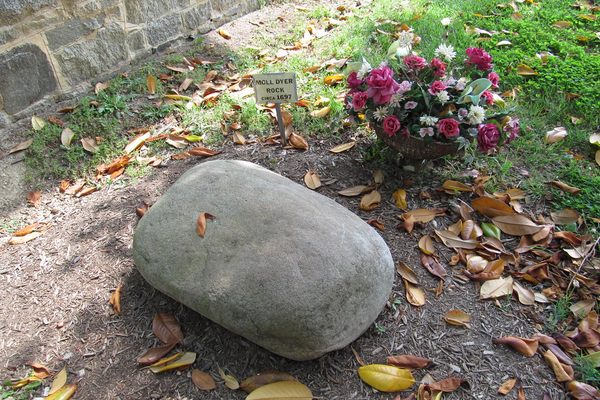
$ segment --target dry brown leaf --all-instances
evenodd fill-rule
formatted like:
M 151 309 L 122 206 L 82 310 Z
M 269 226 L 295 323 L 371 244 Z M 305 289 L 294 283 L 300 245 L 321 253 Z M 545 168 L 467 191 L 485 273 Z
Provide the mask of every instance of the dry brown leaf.
M 216 217 L 211 214 L 205 212 L 201 212 L 198 217 L 197 222 L 197 226 L 196 231 L 198 235 L 202 238 L 206 237 L 205 236 L 206 228 L 208 219 L 209 220 L 214 220 Z
M 574 187 L 571 186 L 561 181 L 555 180 L 556 181 L 552 181 L 549 183 L 561 190 L 572 194 L 578 194 L 581 190 L 581 189 Z
M 383 232 L 385 231 L 385 227 L 384 223 L 376 219 L 370 219 L 367 221 L 367 225 L 368 224 L 379 230 Z
M 113 308 L 116 314 L 120 314 L 121 312 L 121 300 L 120 302 L 121 295 L 122 285 L 119 285 L 114 292 L 112 292 L 109 299 L 109 303 Z
M 517 382 L 517 378 L 513 378 L 506 380 L 498 389 L 498 393 L 502 395 L 505 395 L 509 393 L 514 387 Z
M 487 281 L 499 279 L 504 271 L 505 266 L 506 262 L 502 259 L 498 259 L 488 263 L 482 271 L 476 274 L 471 274 L 468 270 L 463 272 L 472 280 L 475 281 Z
M 379 206 L 381 199 L 381 194 L 376 190 L 374 190 L 366 194 L 361 198 L 359 206 L 361 210 L 366 211 L 371 211 Z
M 28 149 L 32 144 L 33 143 L 33 139 L 29 139 L 29 140 L 22 142 L 21 142 L 15 146 L 10 149 L 9 148 L 8 154 L 12 154 L 18 152 Z
M 492 218 L 500 216 L 507 216 L 515 214 L 514 210 L 504 202 L 494 198 L 488 197 L 480 197 L 473 200 L 471 204 L 473 208 L 481 214 L 486 216 Z
M 400 261 L 396 266 L 396 270 L 404 280 L 406 280 L 416 285 L 418 284 L 418 280 L 417 276 L 413 270 L 406 264 L 404 262 Z
M 268 371 L 247 378 L 239 384 L 239 388 L 248 393 L 252 392 L 260 387 L 271 383 L 283 381 L 297 381 L 291 374 L 285 372 L 275 371 Z
M 568 208 L 555 212 L 551 212 L 551 217 L 555 224 L 560 225 L 566 225 L 577 222 L 580 216 L 580 215 L 577 211 L 573 209 Z
M 596 304 L 596 299 L 588 299 L 586 300 L 581 300 L 571 305 L 569 309 L 577 319 L 582 319 L 586 317 L 594 308 Z
M 492 219 L 493 222 L 503 233 L 515 236 L 531 235 L 536 233 L 541 230 L 544 226 L 537 225 L 528 218 L 522 215 L 507 215 L 505 216 L 499 216 Z
M 93 154 L 93 153 L 97 153 L 99 151 L 99 147 L 97 143 L 95 138 L 86 137 L 81 139 L 81 143 L 84 149 L 89 152 Z
M 237 132 L 233 132 L 233 134 L 232 135 L 234 144 L 241 145 L 242 145 L 246 144 L 246 140 L 244 136 L 241 133 Z
M 557 127 L 545 133 L 545 142 L 549 144 L 552 144 L 563 140 L 568 134 L 565 127 Z
M 411 304 L 415 306 L 423 306 L 425 303 L 425 293 L 423 289 L 413 284 L 406 280 L 404 280 L 404 283 L 406 291 L 406 295 L 407 301 Z
M 374 189 L 374 186 L 359 185 L 344 189 L 338 192 L 339 195 L 347 197 L 354 197 L 370 191 Z
M 488 264 L 488 261 L 482 257 L 477 255 L 467 255 L 467 271 L 472 274 L 477 274 L 483 272 Z
M 232 390 L 236 390 L 240 388 L 240 386 L 238 380 L 232 375 L 225 373 L 219 366 L 218 368 L 218 372 L 220 376 L 224 381 L 225 382 L 225 386 Z
M 456 377 L 448 377 L 450 378 L 443 379 L 439 381 L 429 384 L 430 388 L 435 391 L 439 391 L 447 393 L 450 393 L 458 389 L 462 385 L 466 383 L 464 379 Z
M 421 254 L 421 262 L 424 267 L 433 275 L 440 278 L 440 279 L 444 280 L 447 275 L 447 273 L 445 269 L 440 263 L 434 256 L 427 255 L 425 254 Z
M 506 278 L 500 278 L 492 280 L 485 281 L 481 286 L 480 291 L 480 298 L 485 299 L 503 297 L 512 294 L 513 290 L 513 278 L 510 276 Z
M 568 382 L 574 380 L 574 376 L 572 368 L 566 365 L 561 364 L 555 354 L 552 351 L 548 350 L 543 354 L 544 358 L 547 363 L 552 369 L 558 382 Z
M 330 149 L 329 151 L 333 153 L 339 153 L 344 152 L 353 148 L 356 144 L 355 140 L 350 142 L 338 145 Z
M 179 343 L 183 341 L 183 334 L 180 326 L 178 321 L 173 315 L 165 313 L 157 313 L 153 320 L 152 326 L 152 330 L 156 337 L 164 343 L 167 344 L 175 343 Z
M 363 359 L 355 349 L 351 346 L 350 347 L 353 353 L 358 364 L 362 366 L 366 365 L 365 361 Z
M 17 245 L 26 243 L 35 239 L 43 234 L 43 232 L 32 232 L 21 236 L 15 236 L 11 238 L 8 242 L 8 244 L 13 245 Z
M 169 357 L 169 362 L 165 362 L 165 360 L 162 360 L 148 367 L 154 373 L 160 373 L 172 370 L 178 370 L 190 367 L 194 363 L 196 359 L 197 354 L 192 352 L 187 352 L 183 353 L 179 353 L 172 357 Z
M 519 352 L 527 357 L 532 357 L 536 352 L 538 348 L 539 343 L 537 338 L 524 338 L 512 336 L 507 336 L 500 338 L 494 339 L 491 341 L 495 344 L 502 344 L 507 345 L 511 347 L 515 350 Z
M 410 355 L 399 355 L 395 356 L 387 356 L 387 364 L 396 366 L 400 368 L 417 369 L 427 368 L 432 362 L 432 361 L 426 358 Z
M 33 191 L 28 193 L 27 198 L 27 202 L 35 207 L 39 207 L 41 203 L 41 191 Z
M 373 172 L 373 176 L 374 182 L 376 185 L 381 185 L 384 181 L 384 174 L 382 170 L 380 169 L 378 169 Z
M 523 286 L 517 282 L 515 281 L 513 284 L 513 288 L 516 293 L 520 303 L 524 305 L 531 305 L 535 304 L 535 295 L 533 291 Z
M 212 376 L 205 372 L 201 371 L 197 369 L 192 369 L 191 379 L 195 386 L 202 390 L 207 391 L 212 390 L 216 388 L 216 383 Z
M 446 246 L 451 248 L 474 249 L 478 246 L 478 241 L 470 239 L 466 240 L 461 238 L 454 233 L 448 230 L 441 231 L 435 230 L 435 233 Z
M 468 314 L 461 310 L 457 309 L 453 309 L 444 314 L 444 319 L 448 324 L 456 326 L 462 326 L 470 328 L 470 324 L 471 318 Z
M 232 36 L 225 30 L 221 28 L 222 29 L 218 29 L 217 32 L 220 36 L 227 40 L 231 39 Z
M 533 76 L 538 75 L 538 73 L 526 64 L 520 64 L 517 67 L 517 71 L 515 72 L 519 75 L 524 76 Z
M 276 399 L 285 400 L 313 400 L 313 395 L 309 388 L 297 381 L 280 381 L 265 385 L 257 389 L 247 396 L 245 400 L 278 400 Z
M 596 400 L 600 398 L 600 390 L 588 384 L 572 380 L 566 385 L 570 395 L 575 399 L 578 400 Z
M 430 236 L 428 235 L 424 235 L 419 241 L 418 245 L 420 249 L 424 254 L 428 255 L 432 255 L 436 253 L 436 250 L 433 244 L 433 242 Z
M 313 190 L 315 190 L 322 186 L 319 176 L 315 171 L 311 170 L 310 170 L 305 174 L 304 179 L 305 185 L 309 188 Z
M 175 347 L 177 343 L 173 342 L 174 343 L 169 343 L 158 347 L 149 349 L 141 356 L 137 360 L 138 363 L 143 366 L 148 366 L 153 364 L 162 359 L 167 354 Z
M 397 189 L 392 195 L 395 205 L 400 209 L 405 211 L 408 208 L 407 203 L 406 196 L 407 194 L 405 189 Z
M 457 192 L 472 192 L 473 188 L 470 186 L 458 181 L 450 180 L 446 180 L 443 184 L 442 186 L 445 191 L 450 194 L 453 194 Z
M 61 135 L 61 144 L 66 147 L 69 148 L 71 144 L 73 137 L 74 139 L 75 134 L 71 129 L 67 127 L 62 130 Z
M 94 186 L 86 186 L 76 193 L 75 197 L 79 198 L 82 197 L 87 196 L 97 191 L 98 191 L 98 187 Z
M 188 77 L 189 78 L 185 78 L 178 88 L 178 92 L 182 92 L 188 89 L 191 84 L 193 83 L 193 79 Z
M 402 216 L 404 222 L 403 222 L 402 226 L 406 231 L 406 232 L 410 234 L 412 231 L 414 227 L 415 221 L 415 219 L 413 215 L 404 215 L 406 216 Z
M 445 215 L 447 209 L 444 208 L 424 209 L 414 209 L 402 215 L 406 221 L 406 217 L 412 217 L 414 222 L 426 223 L 432 221 L 436 217 Z
M 307 150 L 309 146 L 308 143 L 304 137 L 293 132 L 291 132 L 289 136 L 289 141 L 292 146 L 297 149 L 306 150 Z
M 146 82 L 148 93 L 153 95 L 156 94 L 156 90 L 157 80 L 155 76 L 150 74 L 148 74 L 146 78 Z
M 99 82 L 95 85 L 94 90 L 95 88 L 95 94 L 97 95 L 101 92 L 105 90 L 109 87 L 108 83 Z
M 208 157 L 216 155 L 222 153 L 219 151 L 213 150 L 203 147 L 199 146 L 195 146 L 188 150 L 188 154 L 195 156 Z

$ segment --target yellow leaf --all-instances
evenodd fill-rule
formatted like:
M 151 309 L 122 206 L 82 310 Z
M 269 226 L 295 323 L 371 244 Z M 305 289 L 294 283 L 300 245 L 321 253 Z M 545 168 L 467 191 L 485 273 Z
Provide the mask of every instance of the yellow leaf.
M 581 14 L 577 16 L 579 17 L 579 18 L 584 20 L 591 21 L 595 21 L 599 18 L 596 15 L 592 14 Z
M 170 99 L 171 100 L 180 101 L 191 101 L 193 100 L 192 97 L 181 95 L 172 94 L 168 94 L 163 97 Z
M 247 378 L 240 383 L 240 388 L 247 393 L 250 393 L 262 386 L 273 383 L 283 381 L 297 381 L 294 377 L 288 373 L 273 370 L 261 373 Z
M 442 186 L 445 190 L 451 194 L 454 192 L 470 192 L 474 189 L 472 187 L 463 183 L 457 181 L 451 180 L 446 180 L 443 184 L 443 186 Z
M 231 39 L 231 35 L 226 31 L 223 29 L 218 29 L 217 33 L 222 37 L 227 40 Z
M 326 107 L 311 112 L 311 116 L 318 118 L 322 118 L 328 115 L 331 109 L 330 106 L 326 106 Z
M 362 197 L 359 205 L 360 209 L 366 211 L 370 211 L 378 207 L 381 201 L 381 195 L 376 189 L 371 192 L 366 194 Z
M 150 370 L 154 373 L 160 373 L 171 370 L 176 369 L 181 369 L 186 368 L 190 366 L 195 362 L 196 358 L 196 353 L 192 352 L 185 352 L 178 358 L 168 363 L 158 364 L 162 362 L 160 361 L 150 366 Z
M 538 75 L 538 73 L 530 67 L 525 64 L 519 64 L 517 67 L 517 74 L 523 76 L 533 76 Z
M 53 394 L 57 392 L 66 384 L 67 380 L 67 372 L 66 367 L 59 372 L 57 374 L 54 378 L 49 391 L 48 394 Z
M 318 175 L 315 171 L 310 170 L 305 174 L 304 179 L 304 181 L 307 187 L 313 190 L 315 190 L 320 187 L 321 187 L 321 183 L 320 179 Z
M 46 397 L 45 400 L 67 400 L 71 398 L 75 392 L 77 388 L 77 384 L 70 384 L 62 387 L 61 389 L 54 393 Z
M 324 83 L 327 85 L 334 85 L 340 82 L 344 81 L 345 78 L 343 74 L 333 74 L 335 75 L 330 75 L 325 77 L 324 79 Z
M 444 319 L 447 323 L 451 325 L 458 326 L 470 327 L 469 322 L 470 324 L 471 318 L 468 314 L 461 310 L 457 309 L 453 309 L 444 314 Z
M 435 253 L 435 248 L 433 244 L 433 242 L 430 236 L 428 235 L 424 235 L 419 241 L 418 245 L 420 249 L 424 254 L 431 255 Z
M 313 400 L 313 395 L 309 388 L 297 381 L 281 381 L 272 383 L 259 387 L 248 395 L 245 400 L 284 400 L 288 399 L 299 400 Z
M 350 142 L 338 145 L 331 149 L 329 151 L 333 153 L 340 153 L 349 150 L 355 146 L 356 144 L 355 140 Z
M 236 390 L 240 388 L 239 383 L 235 377 L 231 375 L 226 373 L 219 367 L 218 368 L 218 372 L 220 376 L 224 381 L 226 386 L 227 387 L 232 390 Z
M 392 196 L 397 207 L 403 210 L 407 209 L 406 191 L 403 189 L 397 189 L 393 194 Z
M 156 92 L 156 88 L 157 80 L 155 76 L 150 74 L 148 74 L 146 79 L 147 87 L 149 93 L 151 94 L 155 94 Z
M 572 26 L 573 25 L 571 22 L 562 20 L 561 21 L 557 21 L 552 24 L 553 27 L 561 29 L 567 28 Z
M 409 369 L 404 369 L 389 365 L 377 364 L 370 364 L 359 368 L 358 371 L 359 376 L 365 383 L 382 392 L 393 392 L 405 390 L 411 387 L 416 382 Z
M 31 119 L 32 128 L 36 131 L 38 131 L 44 128 L 45 124 L 45 121 L 41 118 L 37 116 L 33 115 Z
M 407 301 L 411 304 L 415 306 L 423 306 L 425 303 L 425 293 L 422 288 L 415 285 L 404 279 L 404 283 L 406 290 L 406 295 Z

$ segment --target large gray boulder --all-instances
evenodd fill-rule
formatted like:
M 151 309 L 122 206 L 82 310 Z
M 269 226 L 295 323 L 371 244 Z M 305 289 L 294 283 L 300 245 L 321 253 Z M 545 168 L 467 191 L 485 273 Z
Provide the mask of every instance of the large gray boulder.
M 133 248 L 135 264 L 146 280 L 159 290 L 233 332 L 279 355 L 296 360 L 308 360 L 348 345 L 369 327 L 383 308 L 391 291 L 394 277 L 393 261 L 388 247 L 375 230 L 354 214 L 334 201 L 257 165 L 245 161 L 219 160 L 206 162 L 189 170 L 156 202 L 140 221 L 135 231 Z M 196 233 L 197 219 L 201 212 L 211 213 L 216 219 L 208 222 L 204 239 Z

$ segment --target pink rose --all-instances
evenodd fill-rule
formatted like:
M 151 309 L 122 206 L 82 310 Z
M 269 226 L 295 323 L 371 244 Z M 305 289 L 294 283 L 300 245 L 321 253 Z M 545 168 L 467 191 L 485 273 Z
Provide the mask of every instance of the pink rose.
M 451 118 L 447 118 L 439 121 L 437 125 L 437 129 L 447 139 L 458 136 L 460 132 L 459 123 L 455 120 Z
M 383 122 L 383 128 L 386 133 L 391 137 L 393 136 L 400 130 L 401 126 L 400 122 L 396 116 L 392 115 L 390 115 L 385 118 Z
M 496 125 L 494 124 L 481 124 L 478 128 L 477 140 L 479 149 L 484 152 L 494 149 L 498 144 L 500 133 Z
M 490 72 L 487 77 L 488 81 L 489 79 L 492 84 L 493 89 L 494 88 L 498 88 L 499 86 L 499 79 L 500 81 L 499 75 L 495 72 Z
M 348 86 L 352 89 L 358 89 L 363 82 L 363 80 L 359 79 L 357 75 L 357 72 L 353 72 L 348 76 L 347 80 Z
M 434 70 L 434 76 L 440 77 L 444 77 L 446 73 L 446 70 L 447 66 L 444 62 L 439 59 L 435 58 L 434 57 L 431 61 L 431 66 Z
M 493 105 L 494 103 L 494 97 L 492 93 L 486 90 L 482 94 L 483 97 L 485 98 L 487 105 Z
M 367 100 L 368 100 L 368 96 L 366 92 L 357 92 L 353 95 L 352 100 L 352 105 L 353 109 L 357 112 L 365 108 Z
M 441 92 L 447 88 L 445 84 L 441 81 L 434 81 L 429 88 L 428 91 L 430 94 L 435 95 Z
M 409 55 L 404 57 L 403 61 L 406 66 L 411 70 L 418 71 L 424 69 L 427 65 L 427 63 L 425 59 L 421 57 L 414 55 Z
M 504 127 L 504 131 L 507 132 L 508 136 L 506 140 L 507 144 L 519 136 L 520 130 L 520 122 L 518 118 L 510 118 L 510 120 L 506 123 Z
M 373 69 L 370 73 L 366 80 L 368 87 L 366 92 L 370 99 L 371 97 L 376 104 L 388 104 L 394 94 L 398 92 L 400 86 L 393 78 L 393 70 L 387 66 L 382 67 Z
M 484 49 L 480 48 L 469 48 L 465 51 L 468 57 L 467 64 L 470 65 L 475 65 L 479 70 L 484 71 L 488 70 L 492 68 L 492 59 L 491 55 L 487 53 Z

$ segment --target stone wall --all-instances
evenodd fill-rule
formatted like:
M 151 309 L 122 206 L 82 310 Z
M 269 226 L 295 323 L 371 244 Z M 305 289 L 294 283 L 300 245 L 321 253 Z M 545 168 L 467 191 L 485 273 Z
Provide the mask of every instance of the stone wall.
M 0 0 L 0 130 L 12 121 L 28 113 L 31 106 L 45 99 L 72 92 L 106 76 L 133 61 L 148 54 L 177 39 L 199 33 L 204 33 L 236 17 L 257 9 L 260 0 Z

